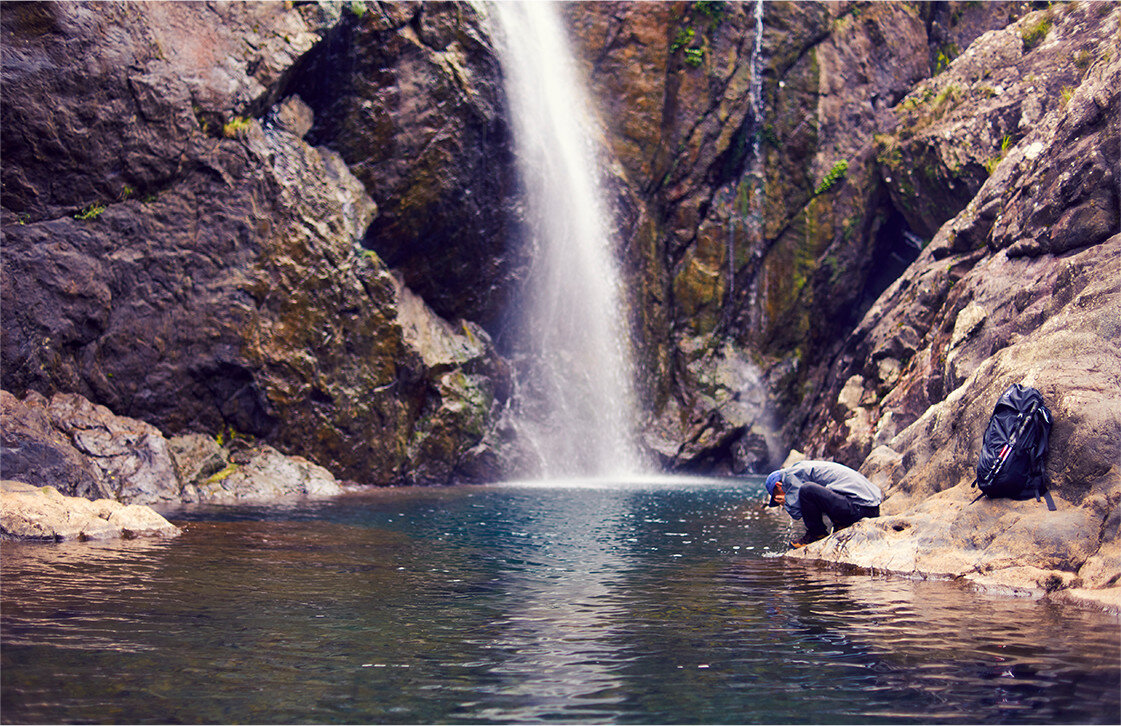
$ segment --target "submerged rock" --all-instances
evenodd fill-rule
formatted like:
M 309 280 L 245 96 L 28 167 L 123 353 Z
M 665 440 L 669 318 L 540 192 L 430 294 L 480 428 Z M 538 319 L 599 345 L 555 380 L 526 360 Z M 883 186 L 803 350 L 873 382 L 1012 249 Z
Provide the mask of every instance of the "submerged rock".
M 14 539 L 48 541 L 84 540 L 148 537 L 175 537 L 181 531 L 148 506 L 135 504 L 127 505 L 111 499 L 88 500 L 84 498 L 61 495 L 53 486 L 36 487 L 22 482 L 4 480 L 0 485 L 0 539 Z

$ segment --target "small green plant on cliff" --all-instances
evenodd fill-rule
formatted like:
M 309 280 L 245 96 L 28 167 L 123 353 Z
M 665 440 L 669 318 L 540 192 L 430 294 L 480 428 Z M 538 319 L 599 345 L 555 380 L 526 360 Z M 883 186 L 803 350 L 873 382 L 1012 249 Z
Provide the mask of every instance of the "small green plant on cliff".
M 693 5 L 694 9 L 703 16 L 709 19 L 712 28 L 715 29 L 721 21 L 726 11 L 726 2 L 719 0 L 697 0 Z
M 924 88 L 920 94 L 913 94 L 908 96 L 900 105 L 900 109 L 904 112 L 909 113 L 914 112 L 925 105 L 935 96 L 933 89 L 928 86 Z
M 860 16 L 862 8 L 859 3 L 853 2 L 846 10 L 841 13 L 831 22 L 830 27 L 832 32 L 837 33 L 841 31 L 849 21 L 850 18 L 854 20 Z
M 191 107 L 193 111 L 200 128 L 204 134 L 209 136 L 211 133 L 211 121 L 200 105 L 195 104 Z
M 1000 155 L 992 158 L 985 162 L 984 166 L 988 174 L 991 176 L 1000 162 L 1004 159 L 1007 154 L 1008 150 L 1011 146 L 1013 141 L 1011 135 L 1005 135 L 1002 141 Z
M 695 36 L 695 30 L 691 27 L 684 27 L 679 29 L 673 42 L 670 47 L 670 52 L 675 53 L 682 49 L 687 47 L 693 40 Z
M 1089 67 L 1093 59 L 1092 54 L 1087 50 L 1084 49 L 1075 54 L 1074 61 L 1075 66 L 1080 72 L 1084 73 Z
M 780 148 L 780 142 L 777 134 L 774 125 L 770 123 L 765 123 L 759 131 L 760 140 L 764 143 L 774 148 Z
M 240 468 L 238 464 L 229 464 L 225 468 L 209 477 L 204 483 L 207 485 L 214 484 L 222 481 Z
M 934 75 L 936 75 L 946 70 L 954 59 L 961 53 L 955 43 L 948 43 L 940 48 L 935 61 Z
M 227 138 L 234 138 L 240 136 L 252 126 L 252 120 L 242 117 L 235 117 L 223 126 L 223 135 Z
M 78 212 L 73 215 L 75 219 L 84 221 L 98 218 L 107 208 L 105 204 L 99 202 L 95 202 L 88 205 Z
M 835 164 L 833 168 L 829 171 L 815 190 L 815 195 L 820 195 L 825 193 L 832 189 L 846 174 L 848 169 L 848 162 L 844 159 Z
M 726 12 L 726 3 L 722 1 L 704 0 L 699 0 L 691 5 L 683 26 L 679 28 L 669 48 L 671 54 L 682 52 L 684 62 L 690 67 L 697 68 L 703 64 L 708 41 L 693 28 L 693 22 L 707 19 L 708 30 L 710 34 L 715 32 L 719 26 Z M 699 45 L 694 45 L 695 41 L 699 41 Z
M 348 7 L 351 13 L 356 17 L 360 19 L 366 14 L 367 10 L 365 2 L 361 0 L 353 0 Z
M 215 437 L 215 441 L 219 446 L 226 447 L 236 441 L 245 442 L 252 442 L 253 438 L 250 435 L 242 433 L 233 427 L 226 425 Z
M 1021 34 L 1024 52 L 1028 52 L 1041 44 L 1048 34 L 1052 27 L 1052 23 L 1049 11 L 1038 22 L 1028 25 L 1022 30 Z
M 933 106 L 936 111 L 943 111 L 947 103 L 956 104 L 961 98 L 961 90 L 956 84 L 949 84 L 934 97 Z
M 1075 90 L 1074 87 L 1067 85 L 1062 88 L 1060 92 L 1061 100 L 1060 107 L 1065 109 L 1073 95 Z

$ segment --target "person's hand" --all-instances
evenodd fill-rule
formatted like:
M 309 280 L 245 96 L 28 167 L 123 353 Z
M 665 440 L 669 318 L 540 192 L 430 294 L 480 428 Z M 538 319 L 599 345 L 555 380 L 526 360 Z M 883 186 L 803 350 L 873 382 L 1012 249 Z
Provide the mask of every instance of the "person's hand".
M 785 500 L 785 494 L 782 488 L 781 482 L 777 482 L 774 487 L 772 497 L 775 502 L 779 504 L 784 504 Z

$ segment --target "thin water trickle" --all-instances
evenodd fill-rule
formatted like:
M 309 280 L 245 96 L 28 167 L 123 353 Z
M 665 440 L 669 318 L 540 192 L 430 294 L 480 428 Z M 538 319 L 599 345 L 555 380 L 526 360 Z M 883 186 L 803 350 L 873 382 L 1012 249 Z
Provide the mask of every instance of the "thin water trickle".
M 636 444 L 634 376 L 621 279 L 615 255 L 615 226 L 601 186 L 598 139 L 602 136 L 556 8 L 549 2 L 511 3 L 491 4 L 496 24 L 522 185 L 527 205 L 527 234 L 535 255 L 519 323 L 529 360 L 521 371 L 519 433 L 530 442 L 539 460 L 539 470 L 530 474 L 545 476 L 627 475 L 644 468 Z
M 764 0 L 756 0 L 754 13 L 755 21 L 754 41 L 751 57 L 750 99 L 756 128 L 761 129 L 764 122 L 764 113 L 762 91 L 762 84 L 763 65 L 762 48 L 764 28 Z M 761 145 L 761 133 L 755 133 L 753 143 L 753 164 L 752 171 L 758 171 Z

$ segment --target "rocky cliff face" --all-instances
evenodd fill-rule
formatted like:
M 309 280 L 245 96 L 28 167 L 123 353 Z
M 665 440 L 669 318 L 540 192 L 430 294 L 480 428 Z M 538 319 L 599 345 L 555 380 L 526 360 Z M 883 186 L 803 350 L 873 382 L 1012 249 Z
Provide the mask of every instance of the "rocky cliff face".
M 820 395 L 803 402 L 813 451 L 829 449 L 857 463 L 877 444 L 886 443 L 1011 345 L 1035 343 L 1034 338 L 1053 325 L 1072 331 L 1082 326 L 1087 312 L 1107 318 L 1116 313 L 1109 291 L 1115 286 L 1113 237 L 1119 231 L 1117 161 L 1119 153 L 1116 119 L 1118 59 L 1108 52 L 1109 39 L 1116 36 L 1118 17 L 1106 7 L 1092 5 L 1063 12 L 1036 13 L 979 41 L 942 74 L 916 89 L 896 107 L 902 121 L 894 135 L 879 141 L 891 161 L 886 169 L 895 194 L 917 219 L 946 217 L 945 199 L 916 192 L 912 177 L 942 178 L 953 184 L 953 175 L 988 166 L 991 171 L 974 195 L 943 224 L 917 260 L 870 310 L 831 366 L 821 371 Z M 957 106 L 914 111 L 937 97 L 958 95 Z M 1022 44 L 1044 23 L 1048 36 L 1026 54 Z M 1061 365 L 1054 370 L 1079 388 L 1085 382 L 1079 367 L 1067 372 Z M 1092 305 L 1073 303 L 1086 287 L 1102 286 Z M 897 155 L 906 155 L 917 163 L 900 174 L 893 167 Z M 1085 354 L 1110 361 L 1113 351 L 1090 344 Z M 1015 87 L 1030 78 L 1046 92 L 1037 95 Z M 913 154 L 916 147 L 936 149 L 923 166 Z M 1088 324 L 1108 344 L 1110 333 Z
M 381 212 L 364 233 L 363 245 L 373 250 L 440 315 L 449 319 L 468 318 L 496 333 L 530 258 L 518 235 L 518 192 L 499 64 L 481 8 L 467 3 L 428 2 L 424 3 L 370 3 L 353 21 L 340 23 L 327 34 L 326 40 L 311 52 L 293 88 L 315 109 L 315 122 L 308 139 L 336 150 L 375 200 Z
M 308 86 L 309 53 L 358 19 L 329 5 L 163 3 L 143 4 L 22 3 L 3 10 L 3 385 L 12 391 L 75 392 L 168 432 L 232 430 L 266 440 L 291 453 L 304 453 L 345 476 L 373 483 L 447 481 L 450 476 L 493 476 L 481 443 L 493 408 L 501 405 L 499 364 L 486 332 L 473 322 L 440 320 L 393 276 L 381 259 L 362 244 L 378 211 L 369 193 L 338 153 L 303 140 L 315 123 L 312 111 L 293 91 Z
M 764 4 L 760 56 L 749 41 L 758 31 L 751 5 L 595 3 L 570 7 L 619 163 L 621 217 L 629 224 L 632 261 L 643 273 L 635 289 L 646 324 L 654 422 L 647 439 L 670 467 L 764 467 L 775 455 L 765 447 L 768 409 L 777 414 L 782 442 L 865 469 L 889 493 L 884 517 L 813 546 L 799 555 L 909 573 L 940 574 L 1031 591 L 1115 586 L 1120 494 L 1117 361 L 1119 201 L 1118 9 L 1109 3 L 1082 3 L 1035 9 L 1029 3 Z M 1049 470 L 1060 504 L 1057 514 L 1007 502 L 966 503 L 983 427 L 1000 393 L 1013 381 L 1040 387 L 1056 415 Z M 748 401 L 743 393 L 764 374 L 773 399 Z M 763 91 L 755 103 L 750 80 L 761 73 Z
M 781 436 L 789 443 L 799 438 L 803 420 L 786 418 L 812 384 L 808 373 L 835 354 L 836 347 L 875 298 L 899 274 L 933 232 L 902 212 L 885 179 L 889 174 L 878 143 L 899 124 L 893 109 L 917 83 L 943 68 L 984 31 L 1002 27 L 1027 9 L 1026 3 L 973 4 L 849 3 L 578 3 L 565 6 L 582 43 L 620 170 L 619 207 L 637 280 L 632 284 L 645 334 L 647 386 L 654 422 L 650 442 L 669 466 L 686 468 L 718 461 L 734 470 L 762 470 L 782 454 L 762 444 L 775 412 L 788 421 Z M 743 386 L 717 374 L 731 364 L 743 371 L 741 382 L 766 376 L 773 397 L 749 408 L 721 404 L 743 396 Z M 971 198 L 963 183 L 957 210 Z

